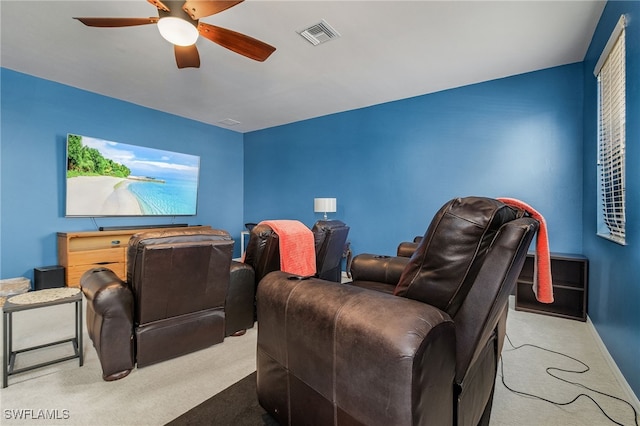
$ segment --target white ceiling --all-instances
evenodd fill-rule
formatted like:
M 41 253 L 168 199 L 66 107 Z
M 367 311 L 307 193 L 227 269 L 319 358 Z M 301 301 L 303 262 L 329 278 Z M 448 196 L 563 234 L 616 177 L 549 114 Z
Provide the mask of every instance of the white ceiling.
M 1 63 L 3 67 L 239 132 L 246 132 L 531 71 L 582 61 L 605 3 L 601 1 L 291 1 L 250 0 L 201 21 L 247 34 L 275 46 L 277 50 L 264 62 L 257 62 L 229 51 L 201 37 L 197 43 L 202 67 L 179 70 L 176 66 L 172 46 L 161 37 L 154 25 L 107 29 L 86 27 L 71 17 L 157 17 L 156 8 L 144 0 L 36 1 L 1 1 L 0 5 L 1 25 Z M 315 47 L 296 33 L 323 19 L 338 31 L 341 37 Z M 219 123 L 226 119 L 240 121 L 232 127 Z

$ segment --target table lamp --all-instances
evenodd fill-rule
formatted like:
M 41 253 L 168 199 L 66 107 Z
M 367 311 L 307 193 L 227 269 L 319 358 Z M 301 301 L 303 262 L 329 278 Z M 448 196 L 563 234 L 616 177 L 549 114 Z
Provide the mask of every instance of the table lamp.
M 314 198 L 314 212 L 319 213 L 324 213 L 324 220 L 327 220 L 327 213 L 331 212 L 332 213 L 336 213 L 336 198 Z

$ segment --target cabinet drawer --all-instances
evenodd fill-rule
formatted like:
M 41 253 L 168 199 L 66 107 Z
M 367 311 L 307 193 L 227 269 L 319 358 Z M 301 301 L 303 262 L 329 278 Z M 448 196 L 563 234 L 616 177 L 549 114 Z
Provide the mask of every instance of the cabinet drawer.
M 125 263 L 125 247 L 119 247 L 117 248 L 112 248 L 95 250 L 79 251 L 75 252 L 71 250 L 68 254 L 68 265 L 88 265 L 97 264 L 120 263 Z
M 112 270 L 121 280 L 126 280 L 126 268 L 125 263 L 121 262 L 117 263 L 111 263 L 89 264 L 73 266 L 67 269 L 67 286 L 72 287 L 79 287 L 80 283 L 80 279 L 83 274 L 90 269 L 103 267 Z

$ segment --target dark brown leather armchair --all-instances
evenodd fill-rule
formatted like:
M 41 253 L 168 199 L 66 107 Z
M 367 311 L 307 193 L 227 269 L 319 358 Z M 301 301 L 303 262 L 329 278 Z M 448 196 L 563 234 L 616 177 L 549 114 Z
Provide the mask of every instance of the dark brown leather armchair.
M 350 227 L 338 220 L 325 220 L 314 223 L 313 229 L 316 258 L 316 276 L 327 280 L 341 282 L 341 263 L 345 245 Z M 256 285 L 265 275 L 271 272 L 280 270 L 280 253 L 278 236 L 269 225 L 260 223 L 251 229 L 249 241 L 245 253 L 245 263 L 252 266 L 255 272 Z
M 317 279 L 303 279 L 280 272 L 268 274 L 258 285 L 257 304 L 260 321 L 257 357 L 257 386 L 259 403 L 282 425 L 308 424 L 327 425 L 349 424 L 370 425 L 488 425 L 498 360 L 504 336 L 508 297 L 522 266 L 529 246 L 539 224 L 523 212 L 490 198 L 469 197 L 450 201 L 438 211 L 412 258 L 360 255 L 352 261 L 353 284 L 339 284 Z
M 254 271 L 248 266 L 231 260 L 234 242 L 226 231 L 210 229 L 185 229 L 176 231 L 155 231 L 134 235 L 129 242 L 127 256 L 127 283 L 121 280 L 108 268 L 98 268 L 87 271 L 81 278 L 81 287 L 87 301 L 86 314 L 87 330 L 97 352 L 103 371 L 103 378 L 108 381 L 125 377 L 136 366 L 141 367 L 176 357 L 222 342 L 226 336 L 253 326 L 254 306 Z

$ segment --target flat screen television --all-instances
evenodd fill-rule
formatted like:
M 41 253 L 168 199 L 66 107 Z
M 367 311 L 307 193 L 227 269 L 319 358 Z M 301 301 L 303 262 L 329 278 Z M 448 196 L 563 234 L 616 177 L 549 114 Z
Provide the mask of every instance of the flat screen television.
M 197 156 L 104 140 L 92 137 L 68 134 L 66 144 L 66 217 L 150 216 L 185 216 L 196 215 L 200 157 Z

